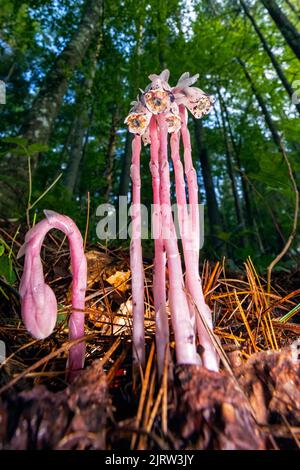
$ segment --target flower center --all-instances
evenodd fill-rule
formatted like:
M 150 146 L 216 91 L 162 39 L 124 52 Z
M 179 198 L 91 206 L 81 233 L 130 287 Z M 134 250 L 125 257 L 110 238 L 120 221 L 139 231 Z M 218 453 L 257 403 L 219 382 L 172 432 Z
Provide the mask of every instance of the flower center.
M 159 106 L 162 104 L 162 100 L 160 98 L 156 98 L 156 96 L 153 100 L 154 105 Z

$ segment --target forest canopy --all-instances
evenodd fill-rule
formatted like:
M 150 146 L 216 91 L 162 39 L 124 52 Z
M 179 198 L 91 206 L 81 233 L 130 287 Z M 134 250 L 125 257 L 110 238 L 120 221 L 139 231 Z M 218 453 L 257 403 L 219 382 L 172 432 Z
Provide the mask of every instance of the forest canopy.
M 0 163 L 0 217 L 4 220 L 40 220 L 44 207 L 71 215 L 84 230 L 88 203 L 90 212 L 90 241 L 96 241 L 97 205 L 108 202 L 115 204 L 119 195 L 130 196 L 131 137 L 124 120 L 138 91 L 146 86 L 148 75 L 168 68 L 174 80 L 187 70 L 194 74 L 199 73 L 198 86 L 216 98 L 212 113 L 200 122 L 189 116 L 193 148 L 193 157 L 201 192 L 201 201 L 205 206 L 205 242 L 202 256 L 221 258 L 224 254 L 237 266 L 250 255 L 259 268 L 264 269 L 281 251 L 292 234 L 292 247 L 280 263 L 281 268 L 291 268 L 299 262 L 299 237 L 295 229 L 297 218 L 297 185 L 300 168 L 300 61 L 300 5 L 298 0 L 188 0 L 113 1 L 91 0 L 33 0 L 27 3 L 20 0 L 2 0 L 0 15 L 1 144 Z M 152 198 L 149 168 L 149 150 L 146 146 L 142 154 L 142 202 L 149 207 Z

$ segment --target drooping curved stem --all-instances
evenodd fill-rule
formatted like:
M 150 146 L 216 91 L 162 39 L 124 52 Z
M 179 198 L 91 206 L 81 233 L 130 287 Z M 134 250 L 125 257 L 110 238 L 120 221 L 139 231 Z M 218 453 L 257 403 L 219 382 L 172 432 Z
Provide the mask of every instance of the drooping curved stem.
M 82 237 L 76 225 L 69 217 L 58 214 L 52 211 L 44 211 L 46 217 L 27 233 L 24 244 L 18 253 L 18 257 L 25 255 L 24 269 L 19 289 L 22 302 L 21 312 L 24 323 L 30 334 L 38 339 L 43 339 L 50 335 L 55 327 L 57 314 L 57 303 L 53 290 L 45 283 L 40 253 L 44 238 L 50 229 L 57 229 L 63 232 L 68 238 L 70 244 L 71 264 L 73 278 L 72 287 L 72 311 L 69 322 L 69 338 L 73 340 L 84 336 L 84 318 L 85 296 L 87 281 L 87 265 L 84 253 Z M 68 362 L 69 380 L 73 379 L 84 364 L 85 344 L 84 340 L 70 349 Z
M 196 323 L 200 342 L 204 349 L 202 356 L 204 366 L 211 370 L 218 371 L 218 357 L 208 332 L 203 322 L 205 322 L 206 326 L 212 331 L 213 327 L 211 313 L 209 308 L 205 301 L 199 271 L 199 221 L 198 192 L 197 175 L 193 165 L 191 150 L 191 146 L 190 137 L 186 121 L 186 112 L 184 107 L 180 105 L 180 114 L 182 122 L 181 132 L 184 148 L 184 165 L 188 188 L 190 211 L 190 241 L 188 245 L 183 241 L 184 254 L 186 269 L 186 286 L 196 306 Z M 173 138 L 173 155 L 178 162 L 179 156 L 179 139 Z M 176 193 L 181 193 L 183 190 L 182 172 L 178 177 L 182 182 L 176 186 Z
M 195 336 L 193 325 L 190 316 L 188 304 L 184 288 L 183 276 L 180 256 L 171 209 L 170 192 L 170 178 L 167 148 L 168 142 L 168 130 L 165 116 L 163 113 L 158 116 L 160 152 L 159 150 L 160 176 L 160 196 L 163 234 L 164 244 L 166 248 L 169 273 L 169 299 L 176 344 L 176 355 L 178 364 L 199 364 L 198 356 L 196 351 Z
M 150 153 L 151 157 L 150 164 L 150 169 L 152 177 L 153 199 L 154 210 L 153 213 L 153 225 L 154 247 L 155 253 L 154 260 L 153 290 L 156 326 L 156 343 L 157 359 L 159 376 L 161 377 L 163 372 L 164 358 L 167 350 L 169 339 L 169 331 L 168 318 L 166 308 L 166 254 L 162 235 L 161 218 L 160 195 L 159 153 L 159 143 L 157 133 L 157 124 L 153 116 L 150 123 L 150 136 L 151 142 Z
M 132 206 L 131 210 L 132 220 L 132 236 L 130 246 L 130 262 L 132 281 L 132 294 L 133 316 L 133 357 L 136 364 L 144 367 L 145 363 L 145 343 L 144 320 L 144 276 L 141 237 L 141 187 L 140 164 L 141 140 L 141 136 L 137 135 L 133 138 L 132 147 L 132 163 L 131 167 L 132 189 Z

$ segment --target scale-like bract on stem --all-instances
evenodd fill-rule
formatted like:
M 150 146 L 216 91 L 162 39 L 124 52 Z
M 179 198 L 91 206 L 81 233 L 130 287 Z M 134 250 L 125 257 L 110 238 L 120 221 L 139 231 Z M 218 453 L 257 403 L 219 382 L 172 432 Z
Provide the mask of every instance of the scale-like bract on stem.
M 46 218 L 34 226 L 26 235 L 24 244 L 19 251 L 18 257 L 25 255 L 24 269 L 19 289 L 22 302 L 21 311 L 24 323 L 29 333 L 37 339 L 44 339 L 52 333 L 56 323 L 57 313 L 57 303 L 54 292 L 45 282 L 40 254 L 44 238 L 50 229 L 57 229 L 63 232 L 68 238 L 70 246 L 72 277 L 72 311 L 69 322 L 69 335 L 70 341 L 84 336 L 84 318 L 85 296 L 87 281 L 87 265 L 84 253 L 82 236 L 74 222 L 68 217 L 52 211 L 44 211 Z M 85 344 L 83 340 L 82 342 L 71 347 L 68 360 L 69 378 L 71 381 L 84 364 Z

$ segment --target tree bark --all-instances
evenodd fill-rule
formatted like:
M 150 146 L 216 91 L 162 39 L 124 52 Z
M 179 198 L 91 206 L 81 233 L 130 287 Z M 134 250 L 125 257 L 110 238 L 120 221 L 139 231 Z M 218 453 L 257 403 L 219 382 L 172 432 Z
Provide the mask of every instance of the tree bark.
M 194 119 L 195 138 L 197 146 L 198 154 L 201 166 L 202 173 L 206 195 L 208 216 L 211 236 L 214 243 L 220 244 L 220 240 L 217 238 L 217 233 L 220 229 L 222 225 L 215 191 L 213 181 L 210 161 L 205 141 L 204 134 L 204 130 L 201 121 Z
M 295 54 L 300 61 L 300 34 L 284 13 L 276 3 L 275 0 L 261 0 L 263 4 L 268 11 L 270 15 L 288 44 Z
M 166 23 L 168 15 L 167 8 L 169 3 L 165 1 L 158 0 L 157 11 L 157 29 L 156 29 L 158 48 L 157 47 L 158 57 L 158 61 L 160 66 L 162 70 L 167 68 L 166 57 L 165 50 L 166 52 L 167 44 Z
M 116 137 L 117 139 L 116 129 L 119 118 L 118 117 L 118 111 L 119 110 L 115 109 L 112 114 L 111 126 L 109 136 L 105 160 L 106 160 L 105 178 L 106 180 L 105 197 L 105 201 L 108 201 L 110 194 L 112 191 L 113 179 L 114 161 L 116 146 Z
M 246 222 L 247 227 L 251 228 L 253 224 L 252 225 L 253 218 L 251 202 L 250 195 L 250 190 L 248 182 L 246 177 L 245 170 L 241 162 L 240 154 L 240 150 L 235 140 L 232 129 L 229 113 L 225 102 L 223 99 L 223 106 L 228 128 L 230 137 L 235 155 L 235 159 L 239 173 L 241 178 L 243 197 L 245 205 L 245 209 L 244 218 Z
M 261 42 L 263 47 L 265 51 L 268 55 L 277 74 L 281 82 L 288 94 L 290 98 L 292 98 L 294 91 L 286 76 L 285 75 L 283 70 L 280 64 L 277 60 L 267 42 L 264 36 L 258 26 L 254 18 L 251 14 L 248 7 L 244 1 L 245 0 L 240 0 L 240 3 L 246 15 L 250 21 Z M 295 105 L 300 116 L 300 103 Z
M 130 151 L 131 147 L 131 143 L 132 137 L 131 133 L 127 130 L 125 142 L 125 146 L 123 156 L 122 168 L 121 170 L 119 190 L 119 196 L 127 196 L 129 192 L 130 184 L 130 175 L 131 157 L 131 153 Z
M 267 125 L 272 135 L 273 140 L 279 151 L 281 154 L 281 141 L 280 136 L 276 127 L 272 119 L 271 115 L 266 106 L 263 98 L 256 87 L 252 78 L 248 71 L 244 62 L 239 58 L 237 59 L 242 68 L 246 78 L 257 101 L 260 107 L 264 117 Z
M 219 91 L 218 90 L 219 102 L 220 100 L 221 116 L 223 132 L 225 147 L 226 155 L 226 159 L 228 174 L 230 179 L 232 192 L 233 196 L 237 222 L 238 222 L 238 225 L 244 227 L 244 222 L 241 208 L 240 201 L 237 189 L 236 179 L 233 164 L 233 158 L 232 145 L 228 137 L 226 124 L 224 112 L 224 107 L 223 100 Z
M 74 71 L 81 63 L 93 39 L 97 29 L 98 22 L 102 16 L 103 6 L 103 0 L 89 0 L 78 29 L 69 43 L 58 57 L 46 76 L 20 131 L 19 135 L 26 139 L 28 144 L 34 143 L 47 145 L 50 137 L 55 120 L 60 110 L 63 99 L 68 87 L 69 81 Z M 28 159 L 26 155 L 22 156 L 18 155 L 12 151 L 3 158 L 0 164 L 0 169 L 1 179 L 8 182 L 12 181 L 14 186 L 18 186 L 18 190 L 5 190 L 5 198 L 11 201 L 10 205 L 1 204 L 1 210 L 4 214 L 9 215 L 16 212 L 15 207 L 20 207 L 19 211 L 23 211 L 26 201 L 26 193 L 28 190 Z M 39 152 L 31 156 L 31 168 L 33 176 L 37 166 L 39 157 Z M 2 189 L 0 191 L 1 200 L 3 198 Z
M 79 169 L 83 154 L 83 150 L 86 133 L 88 129 L 90 120 L 89 113 L 91 103 L 92 91 L 95 78 L 99 53 L 102 41 L 102 35 L 100 35 L 96 48 L 92 51 L 91 58 L 91 64 L 89 72 L 84 81 L 82 87 L 83 92 L 80 100 L 80 104 L 76 115 L 72 135 L 73 135 L 68 166 L 65 177 L 65 185 L 70 197 L 73 195 L 76 183 L 78 177 Z
M 300 19 L 300 3 L 298 3 L 298 8 L 289 0 L 284 0 L 285 2 L 293 13 L 297 16 L 298 19 Z
M 66 47 L 58 57 L 53 66 L 48 73 L 27 117 L 26 121 L 21 130 L 21 135 L 27 139 L 29 143 L 37 142 L 47 145 L 55 119 L 59 112 L 63 99 L 68 87 L 69 80 L 75 69 L 79 66 L 89 47 L 97 29 L 97 24 L 102 14 L 103 6 L 103 0 L 90 0 L 88 4 L 81 23 L 77 31 L 74 36 Z M 38 156 L 37 154 L 32 162 L 33 169 L 37 164 Z

